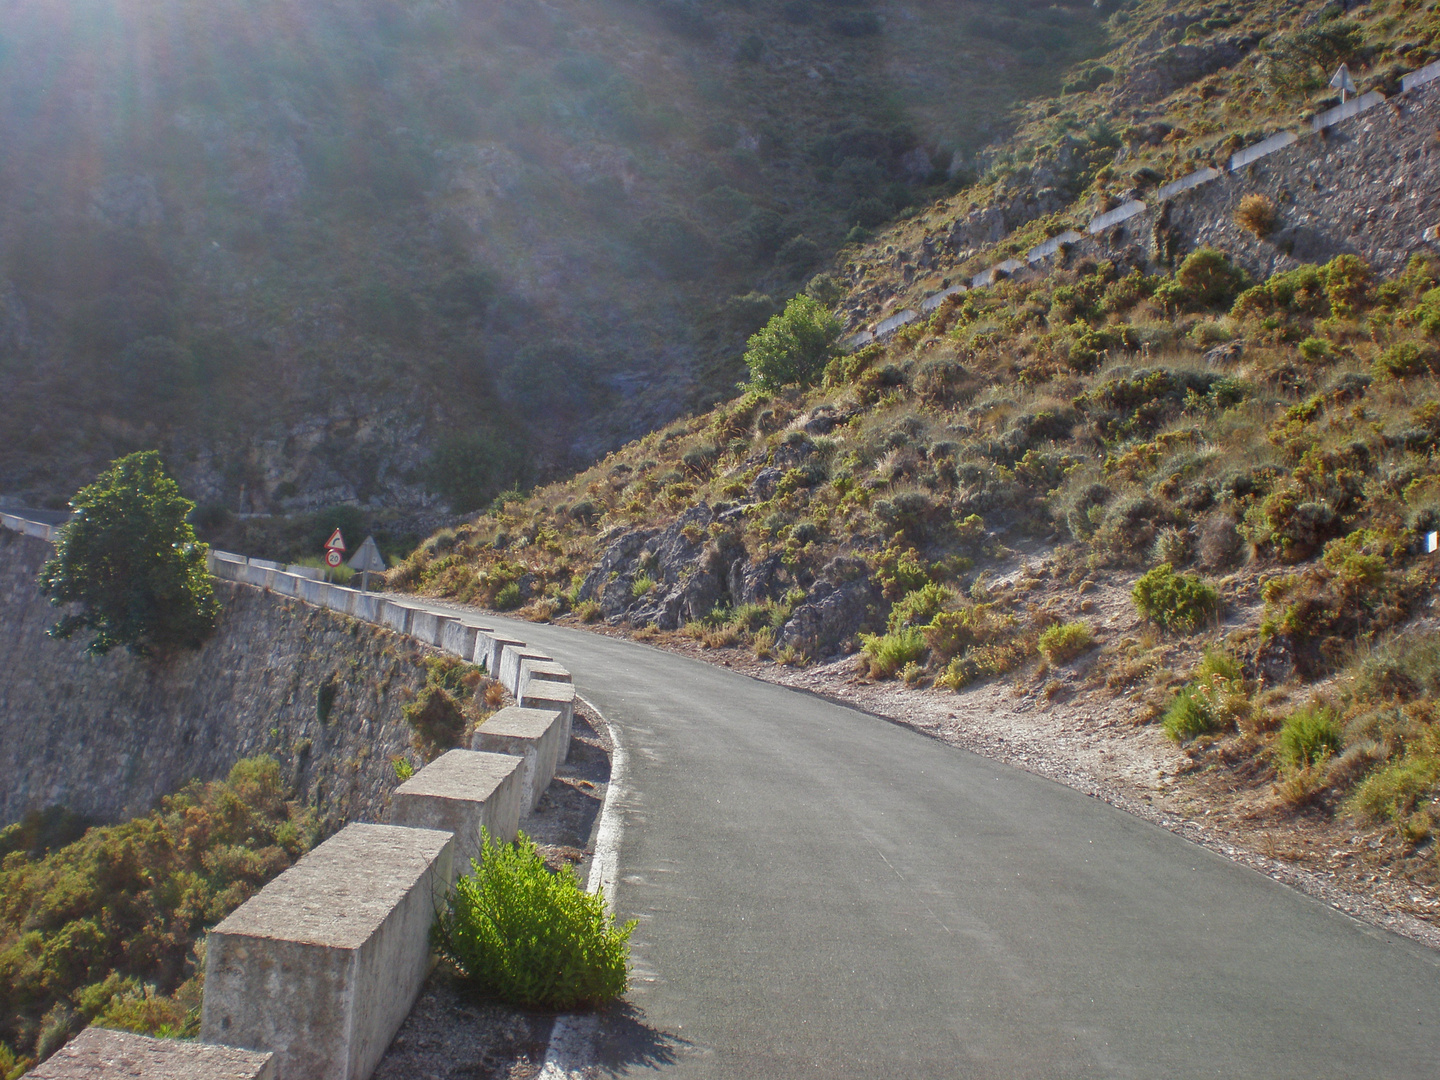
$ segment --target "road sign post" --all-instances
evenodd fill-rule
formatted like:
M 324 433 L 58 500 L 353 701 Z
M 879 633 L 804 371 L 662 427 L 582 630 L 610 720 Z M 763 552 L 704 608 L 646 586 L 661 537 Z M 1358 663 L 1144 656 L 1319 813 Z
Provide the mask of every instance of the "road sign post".
M 327 566 L 331 568 L 337 568 L 342 564 L 344 552 L 346 549 L 341 531 L 338 527 L 332 534 L 325 544 L 325 561 Z
M 352 569 L 360 571 L 362 575 L 361 591 L 368 591 L 368 579 L 370 572 L 383 572 L 386 568 L 385 561 L 378 548 L 372 536 L 367 536 L 357 553 L 349 563 Z

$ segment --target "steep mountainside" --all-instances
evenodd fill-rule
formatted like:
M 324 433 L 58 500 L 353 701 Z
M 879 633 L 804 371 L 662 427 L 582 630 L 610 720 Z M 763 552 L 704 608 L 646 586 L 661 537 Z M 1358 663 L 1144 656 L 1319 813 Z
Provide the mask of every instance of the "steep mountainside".
M 573 467 L 734 385 L 740 343 L 859 226 L 871 227 L 963 181 L 983 142 L 1006 129 L 1016 99 L 1056 86 L 1064 68 L 1102 48 L 1101 14 L 1090 5 L 792 0 L 433 3 L 172 4 L 165 0 L 8 0 L 0 6 L 0 360 L 7 400 L 0 431 L 0 492 L 63 497 L 106 460 L 136 447 L 161 446 L 194 498 L 248 511 L 298 510 L 347 501 L 376 507 L 477 506 L 498 489 Z
M 1432 610 L 1439 570 L 1426 536 L 1440 527 L 1440 253 L 1420 228 L 1440 218 L 1435 187 L 1440 80 L 1418 88 L 1175 200 L 1061 250 L 1040 264 L 949 296 L 879 342 L 808 361 L 800 302 L 751 353 L 788 340 L 793 365 L 777 382 L 645 436 L 585 472 L 431 537 L 395 576 L 399 585 L 706 650 L 722 662 L 810 666 L 867 689 L 894 679 L 947 694 L 997 680 L 1033 707 L 1082 723 L 1158 724 L 1183 755 L 1169 813 L 1219 815 L 1264 851 L 1428 920 L 1440 913 L 1440 714 L 1440 640 Z M 954 248 L 974 213 L 947 199 L 879 236 L 863 266 L 846 251 L 835 268 L 835 311 L 859 323 L 941 288 L 947 268 L 976 268 L 1047 234 L 1040 224 L 991 248 L 988 262 Z M 1341 37 L 1360 86 L 1437 56 L 1434 14 L 1399 0 L 1351 14 L 1307 4 L 1276 10 L 1264 66 L 1225 78 L 1280 81 L 1279 63 L 1310 29 Z M 1212 144 L 1186 133 L 1165 181 L 1281 127 L 1272 117 L 1242 139 Z M 1064 222 L 1084 223 L 1119 154 L 1118 141 L 1107 164 L 1067 197 Z M 1316 61 L 1286 107 L 1290 120 L 1323 104 L 1324 67 Z M 1227 110 L 1219 95 L 1197 93 L 1196 131 Z M 1010 173 L 985 181 L 996 198 L 1009 191 Z M 994 154 L 1020 153 L 1031 128 Z M 1062 94 L 1086 106 L 1097 90 Z M 1155 243 L 1168 222 L 1174 247 Z

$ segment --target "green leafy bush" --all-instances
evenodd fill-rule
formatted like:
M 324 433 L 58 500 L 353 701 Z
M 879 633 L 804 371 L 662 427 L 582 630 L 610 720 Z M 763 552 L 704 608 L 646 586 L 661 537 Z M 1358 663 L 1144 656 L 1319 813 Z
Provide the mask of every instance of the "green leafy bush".
M 750 337 L 744 359 L 755 387 L 764 390 L 773 390 L 792 384 L 811 385 L 824 371 L 841 330 L 840 322 L 821 303 L 809 296 L 801 295 L 789 300 L 784 311 L 772 317 L 763 328 Z
M 1376 375 L 1381 377 L 1402 378 L 1435 370 L 1440 367 L 1440 352 L 1431 344 L 1407 341 L 1397 343 L 1383 350 L 1376 358 L 1373 366 Z
M 503 611 L 513 610 L 519 607 L 523 601 L 521 590 L 518 582 L 509 582 L 503 586 L 496 592 L 493 603 L 496 610 Z
M 1132 590 L 1132 599 L 1141 615 L 1150 619 L 1171 632 L 1192 633 L 1202 621 L 1215 613 L 1219 605 L 1218 592 L 1197 575 L 1177 574 L 1167 562 L 1156 567 L 1139 578 Z
M 432 931 L 435 948 L 481 994 L 524 1007 L 563 1010 L 599 1005 L 624 993 L 628 983 L 628 940 L 636 922 L 617 925 L 601 894 L 586 894 L 570 868 L 552 875 L 533 843 L 522 832 L 514 845 L 499 845 L 484 831 L 481 860 L 472 863 L 473 872 L 458 879 Z
M 920 628 L 908 627 L 889 634 L 862 634 L 860 638 L 870 677 L 880 679 L 891 677 L 908 663 L 919 660 L 925 653 L 927 644 Z
M 24 1054 L 37 1050 L 43 1034 L 46 1050 L 52 1050 L 92 1019 L 150 1033 L 196 1033 L 199 998 L 192 948 L 205 929 L 221 919 L 291 863 L 313 843 L 316 825 L 310 813 L 289 801 L 280 768 L 272 758 L 238 761 L 224 782 L 194 783 L 163 800 L 161 809 L 123 824 L 92 828 L 75 841 L 36 859 L 21 850 L 7 854 L 0 872 L 0 1039 Z
M 121 645 L 140 656 L 175 648 L 195 648 L 213 631 L 218 608 L 206 567 L 207 546 L 198 542 L 186 517 L 195 505 L 181 496 L 175 481 L 166 474 L 158 452 L 145 450 L 119 459 L 71 500 L 77 515 L 62 528 L 54 557 L 41 569 L 40 587 L 56 606 L 78 602 L 82 610 L 65 616 L 49 631 L 53 637 L 68 638 L 81 629 L 96 631 L 86 651 L 100 656 Z
M 1348 801 L 1350 808 L 1362 816 L 1374 821 L 1396 821 L 1411 813 L 1420 802 L 1434 798 L 1440 779 L 1440 756 L 1417 749 L 1399 760 L 1378 769 L 1362 781 Z
M 1306 767 L 1315 764 L 1340 751 L 1342 746 L 1342 732 L 1338 717 L 1332 709 L 1319 706 L 1309 706 L 1287 716 L 1279 733 L 1278 747 L 1281 758 L 1292 767 Z
M 1167 735 L 1176 742 L 1184 742 L 1220 729 L 1211 701 L 1196 685 L 1188 685 L 1182 688 L 1162 718 L 1162 726 Z
M 1094 644 L 1094 636 L 1089 626 L 1082 621 L 1053 625 L 1041 633 L 1038 642 L 1038 649 L 1052 664 L 1064 664 L 1092 648 Z
M 1218 307 L 1230 307 L 1236 297 L 1249 283 L 1245 272 L 1233 264 L 1225 254 L 1210 248 L 1202 248 L 1187 256 L 1172 280 L 1159 287 L 1155 296 L 1168 306 L 1181 311 L 1197 311 Z

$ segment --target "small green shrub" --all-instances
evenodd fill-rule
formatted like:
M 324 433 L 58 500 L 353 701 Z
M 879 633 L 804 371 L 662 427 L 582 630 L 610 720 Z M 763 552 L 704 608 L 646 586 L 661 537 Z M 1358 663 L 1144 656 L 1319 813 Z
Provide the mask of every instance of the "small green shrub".
M 430 683 L 423 688 L 414 701 L 404 707 L 402 711 L 404 717 L 423 742 L 436 751 L 456 747 L 464 736 L 465 720 L 463 710 L 452 694 L 440 685 Z
M 482 832 L 482 858 L 455 883 L 431 933 L 435 948 L 480 994 L 527 1008 L 566 1010 L 597 1005 L 623 994 L 628 985 L 628 942 L 636 922 L 617 925 L 602 896 L 584 892 L 571 869 L 551 874 L 535 846 L 522 832 L 514 845 L 500 845 L 486 832 Z
M 1382 351 L 1376 358 L 1373 366 L 1376 375 L 1380 377 L 1402 378 L 1434 370 L 1440 366 L 1440 354 L 1435 347 L 1426 343 L 1400 342 Z
M 1186 685 L 1178 694 L 1162 718 L 1162 726 L 1167 735 L 1176 742 L 1184 742 L 1218 730 L 1219 726 L 1212 704 L 1196 685 Z
M 1413 753 L 1374 772 L 1361 783 L 1349 800 L 1350 809 L 1373 821 L 1394 821 L 1408 815 L 1420 801 L 1434 796 L 1436 786 L 1440 781 L 1440 757 L 1422 753 Z
M 910 662 L 919 660 L 924 654 L 927 647 L 924 635 L 919 628 L 909 627 L 893 633 L 881 635 L 862 634 L 860 638 L 870 677 L 878 679 L 890 678 Z
M 1082 621 L 1053 625 L 1041 633 L 1038 643 L 1039 652 L 1054 664 L 1064 664 L 1092 648 L 1094 644 L 1094 636 L 1089 626 Z
M 927 624 L 949 603 L 957 599 L 955 592 L 947 587 L 928 582 L 920 588 L 908 593 L 895 603 L 889 616 L 888 629 L 893 632 L 906 627 L 918 627 Z
M 496 594 L 493 602 L 496 610 L 503 611 L 513 610 L 521 606 L 523 599 L 519 584 L 512 581 L 503 586 Z
M 642 572 L 633 579 L 631 592 L 634 599 L 641 599 L 651 593 L 656 588 L 657 582 L 653 577 Z
M 585 600 L 575 605 L 574 611 L 578 619 L 583 623 L 594 623 L 601 617 L 602 611 L 600 604 L 592 600 Z
M 1280 731 L 1278 747 L 1281 758 L 1291 767 L 1306 767 L 1315 764 L 1340 751 L 1342 746 L 1342 731 L 1338 718 L 1333 710 L 1317 706 L 1311 706 L 1294 712 L 1286 718 Z
M 1194 631 L 1202 621 L 1215 613 L 1219 605 L 1218 592 L 1197 575 L 1177 574 L 1167 562 L 1156 567 L 1139 578 L 1132 591 L 1132 598 L 1140 614 L 1173 632 L 1189 633 Z

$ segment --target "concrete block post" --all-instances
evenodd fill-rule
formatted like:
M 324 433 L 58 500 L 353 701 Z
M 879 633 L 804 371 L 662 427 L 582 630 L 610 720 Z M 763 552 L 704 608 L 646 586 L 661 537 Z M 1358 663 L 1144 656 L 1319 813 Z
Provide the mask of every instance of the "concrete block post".
M 298 594 L 299 586 L 302 579 L 286 572 L 271 572 L 271 591 L 283 596 L 293 597 Z
M 34 1080 L 205 1080 L 276 1080 L 273 1055 L 218 1045 L 170 1039 L 157 1039 L 121 1031 L 91 1027 L 85 1030 L 27 1075 Z
M 554 775 L 560 756 L 560 741 L 563 729 L 563 719 L 557 711 L 512 706 L 500 710 L 477 728 L 472 736 L 471 749 L 502 755 L 510 755 L 520 760 L 520 795 L 525 814 L 533 811 Z
M 297 597 L 306 603 L 318 607 L 324 607 L 324 594 L 328 588 L 327 584 L 319 580 L 301 577 L 297 584 Z
M 526 643 L 503 632 L 477 629 L 476 644 L 472 663 L 484 666 L 492 678 L 498 678 L 502 651 L 506 646 L 524 647 Z
M 532 679 L 551 682 L 572 683 L 572 677 L 569 671 L 561 665 L 552 661 L 526 658 L 521 661 L 519 682 L 522 693 Z
M 518 695 L 520 688 L 520 664 L 527 659 L 552 661 L 548 654 L 524 645 L 506 645 L 500 655 L 498 671 L 493 673 L 503 686 L 513 694 Z
M 506 843 L 515 839 L 522 813 L 529 809 L 523 803 L 524 762 L 519 756 L 454 748 L 426 766 L 394 791 L 389 815 L 394 825 L 445 831 L 455 834 L 451 880 L 470 871 L 471 860 L 480 858 L 482 826 L 498 842 Z
M 400 634 L 408 634 L 410 626 L 410 620 L 415 609 L 387 600 L 382 602 L 378 615 L 378 623 Z
M 415 1001 L 431 966 L 430 929 L 451 875 L 453 841 L 449 832 L 384 825 L 351 824 L 302 858 L 213 929 L 208 936 L 201 1040 L 275 1054 L 277 1080 L 367 1080 Z
M 516 696 L 521 707 L 558 712 L 562 719 L 560 750 L 558 760 L 563 763 L 568 757 L 573 726 L 574 704 L 575 697 L 573 685 L 568 683 L 532 680 Z
M 480 628 L 466 623 L 459 619 L 448 620 L 442 628 L 440 646 L 447 653 L 459 657 L 467 662 L 471 662 L 474 654 L 477 633 Z
M 439 632 L 439 622 L 440 616 L 432 612 L 420 609 L 414 609 L 410 621 L 410 635 L 420 642 L 432 645 L 436 644 Z
M 385 603 L 383 598 L 371 593 L 357 592 L 353 598 L 351 614 L 356 618 L 371 623 L 378 623 L 381 606 Z

